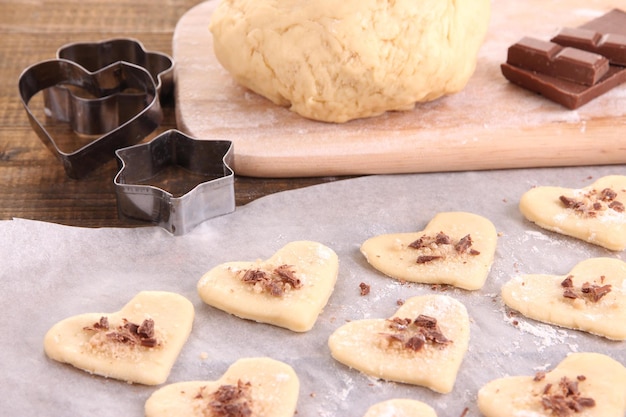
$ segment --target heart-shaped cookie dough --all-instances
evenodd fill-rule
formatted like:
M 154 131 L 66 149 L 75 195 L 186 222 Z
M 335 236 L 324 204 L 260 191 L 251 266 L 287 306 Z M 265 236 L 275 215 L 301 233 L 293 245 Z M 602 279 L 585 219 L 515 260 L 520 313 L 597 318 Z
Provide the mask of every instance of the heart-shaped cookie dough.
M 299 391 L 299 380 L 293 369 L 285 363 L 269 358 L 245 358 L 233 363 L 218 381 L 189 381 L 167 385 L 154 392 L 145 403 L 145 417 L 232 416 L 252 416 L 291 417 L 295 414 Z
M 338 361 L 365 374 L 386 380 L 424 386 L 441 393 L 449 393 L 453 388 L 460 365 L 467 350 L 470 336 L 469 319 L 466 309 L 462 303 L 451 297 L 443 295 L 427 295 L 413 297 L 407 300 L 390 319 L 372 319 L 352 321 L 340 327 L 330 336 L 328 344 L 333 357 Z
M 286 245 L 265 261 L 248 262 L 244 261 L 230 262 L 219 265 L 208 272 L 199 280 L 197 287 L 200 296 L 205 303 L 242 318 L 286 328 L 298 332 L 305 332 L 312 328 L 334 289 L 338 272 L 338 257 L 333 250 L 317 242 L 305 241 L 296 241 Z
M 521 198 L 519 206 L 521 212 L 528 220 L 545 229 L 573 237 L 616 251 L 620 251 L 626 249 L 626 176 L 614 175 L 600 178 L 592 184 L 582 189 L 573 189 L 548 186 L 536 187 L 526 192 Z
M 406 399 L 392 399 L 375 404 L 368 409 L 364 417 L 437 417 L 436 412 L 431 407 L 424 403 L 416 400 Z
M 472 213 L 460 212 L 438 213 L 428 224 L 423 231 L 415 233 L 403 233 L 379 235 L 366 240 L 361 247 L 361 251 L 371 265 L 382 273 L 398 280 L 432 284 L 447 284 L 469 290 L 476 290 L 483 286 L 493 262 L 497 241 L 497 233 L 493 224 L 487 219 Z
M 478 406 L 484 417 L 524 416 L 533 417 L 577 417 L 623 417 L 626 412 L 626 367 L 606 355 L 595 353 L 573 353 L 568 356 L 553 370 L 545 373 L 540 372 L 533 376 L 515 376 L 493 380 L 481 388 L 478 393 Z
M 54 325 L 46 334 L 44 340 L 44 350 L 51 359 L 72 365 L 88 372 L 129 382 L 150 385 L 156 385 L 165 382 L 173 365 L 177 358 L 191 331 L 194 317 L 194 308 L 190 301 L 176 293 L 157 291 L 144 291 L 139 293 L 120 310 L 114 313 L 88 313 L 67 318 Z
M 532 319 L 568 328 L 584 331 L 616 340 L 626 340 L 626 263 L 620 260 L 611 258 L 592 258 L 579 263 L 566 275 L 547 275 L 543 274 L 523 275 L 513 278 L 501 287 L 502 298 L 506 305 Z

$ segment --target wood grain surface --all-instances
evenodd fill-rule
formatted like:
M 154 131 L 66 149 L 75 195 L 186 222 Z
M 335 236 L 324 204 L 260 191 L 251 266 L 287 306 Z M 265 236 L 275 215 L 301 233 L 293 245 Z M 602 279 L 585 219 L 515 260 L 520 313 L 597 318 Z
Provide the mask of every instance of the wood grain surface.
M 68 43 L 99 41 L 117 37 L 130 37 L 141 41 L 147 49 L 172 55 L 172 38 L 176 24 L 187 11 L 198 4 L 201 0 L 79 0 L 0 0 L 0 219 L 23 218 L 55 222 L 69 225 L 91 227 L 140 225 L 124 220 L 118 220 L 113 178 L 117 170 L 116 162 L 112 161 L 85 179 L 74 180 L 67 177 L 61 165 L 41 142 L 31 128 L 19 98 L 17 84 L 19 76 L 24 69 L 40 61 L 54 58 L 58 48 Z M 338 179 L 334 177 L 277 179 L 249 178 L 237 176 L 235 183 L 237 205 L 241 205 L 267 194 Z M 165 120 L 156 132 L 149 136 L 146 140 L 165 130 L 176 127 L 174 104 L 172 100 L 164 104 Z
M 548 40 L 562 27 L 576 27 L 622 4 L 622 0 L 566 0 L 542 1 L 494 0 L 488 36 L 479 55 L 477 70 L 463 92 L 426 104 L 418 104 L 413 111 L 388 113 L 382 116 L 339 124 L 321 123 L 305 119 L 237 85 L 219 63 L 212 51 L 212 38 L 207 26 L 217 1 L 212 0 L 194 7 L 182 17 L 175 31 L 173 53 L 178 65 L 176 72 L 177 92 L 176 97 L 177 119 L 180 128 L 193 136 L 228 139 L 234 142 L 236 172 L 246 176 L 276 177 L 392 173 L 491 169 L 500 168 L 609 164 L 626 163 L 626 86 L 621 86 L 575 111 L 569 110 L 509 83 L 500 73 L 500 65 L 506 58 L 507 47 L 526 35 Z

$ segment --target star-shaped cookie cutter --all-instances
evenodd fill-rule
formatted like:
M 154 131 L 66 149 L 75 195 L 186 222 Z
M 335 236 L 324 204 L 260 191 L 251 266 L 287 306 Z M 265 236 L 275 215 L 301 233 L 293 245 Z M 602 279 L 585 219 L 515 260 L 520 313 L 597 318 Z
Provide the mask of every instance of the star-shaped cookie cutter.
M 85 98 L 77 96 L 67 87 L 59 85 L 44 90 L 44 104 L 47 115 L 59 121 L 68 122 L 74 131 L 81 134 L 94 135 L 106 133 L 116 128 L 144 107 L 142 95 L 136 92 L 124 92 L 97 98 Z M 146 69 L 153 78 L 160 101 L 170 95 L 173 89 L 173 77 L 174 61 L 166 54 L 146 50 L 142 43 L 133 38 L 117 38 L 96 42 L 68 43 L 57 50 L 57 59 L 72 61 L 90 72 L 96 72 L 103 68 L 120 61 L 130 63 Z
M 150 73 L 141 66 L 122 61 L 115 62 L 94 72 L 90 72 L 80 65 L 66 59 L 57 59 L 37 63 L 24 70 L 19 78 L 18 85 L 20 96 L 32 127 L 42 141 L 62 163 L 68 176 L 74 178 L 82 178 L 96 168 L 114 158 L 114 150 L 138 143 L 158 127 L 163 117 L 156 85 Z M 111 117 L 115 121 L 112 129 L 106 129 L 103 135 L 72 151 L 62 149 L 43 124 L 35 115 L 29 105 L 32 98 L 38 93 L 61 85 L 66 86 L 68 111 L 73 113 L 76 119 L 88 124 L 95 123 L 99 118 L 93 114 L 100 114 Z M 117 94 L 129 90 L 137 91 L 136 98 L 131 99 L 136 106 L 130 110 L 123 106 L 123 98 Z M 80 103 L 95 107 L 95 113 L 80 113 L 87 110 Z M 74 89 L 95 98 L 86 98 L 74 94 Z M 126 116 L 120 121 L 116 115 L 122 113 Z M 118 96 L 122 101 L 117 101 Z
M 149 142 L 127 147 L 116 151 L 120 168 L 114 180 L 117 197 L 118 211 L 119 217 L 143 221 L 160 226 L 174 235 L 183 235 L 210 218 L 229 213 L 235 210 L 233 158 L 233 146 L 232 141 L 195 139 L 173 129 L 159 135 Z M 184 170 L 194 178 L 189 190 L 176 195 L 170 190 L 151 184 L 162 173 L 173 168 Z

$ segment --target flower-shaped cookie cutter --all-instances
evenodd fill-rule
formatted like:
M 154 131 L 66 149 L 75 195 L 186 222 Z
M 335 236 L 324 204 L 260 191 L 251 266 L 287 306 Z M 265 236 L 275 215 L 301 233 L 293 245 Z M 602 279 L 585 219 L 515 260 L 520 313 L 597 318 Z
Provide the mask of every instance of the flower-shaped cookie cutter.
M 174 235 L 182 235 L 208 219 L 235 211 L 233 158 L 233 145 L 231 141 L 223 140 L 208 140 L 193 138 L 173 129 L 160 134 L 149 142 L 127 147 L 116 151 L 120 169 L 114 179 L 119 217 L 143 221 L 160 226 Z M 187 173 L 193 178 L 184 191 L 176 194 L 160 186 L 155 185 L 157 176 L 174 168 Z
M 46 114 L 59 121 L 69 122 L 75 132 L 88 135 L 102 134 L 118 127 L 144 106 L 142 94 L 127 91 L 95 99 L 78 97 L 68 88 L 60 85 L 44 90 L 44 103 Z M 141 66 L 150 73 L 156 85 L 156 90 L 161 100 L 170 95 L 173 89 L 173 77 L 174 61 L 166 54 L 146 50 L 140 41 L 130 38 L 117 38 L 96 42 L 86 42 L 66 44 L 57 50 L 57 59 L 69 60 L 81 66 L 90 72 L 95 72 L 114 63 L 122 61 Z
M 68 176 L 74 178 L 81 178 L 114 157 L 115 150 L 138 143 L 158 127 L 163 117 L 156 85 L 150 73 L 141 66 L 121 61 L 109 65 L 94 72 L 90 72 L 80 65 L 68 60 L 57 59 L 37 63 L 24 70 L 19 78 L 18 85 L 20 96 L 32 127 L 42 141 L 62 163 Z M 98 118 L 89 113 L 80 114 L 84 107 L 78 103 L 83 101 L 92 104 L 96 111 L 115 119 L 114 127 L 99 137 L 78 149 L 70 151 L 62 150 L 43 124 L 36 117 L 29 105 L 30 101 L 37 93 L 59 85 L 68 86 L 94 97 L 94 99 L 84 99 L 68 88 L 68 106 L 78 119 L 82 119 L 87 123 L 94 123 Z M 128 90 L 136 91 L 140 106 L 129 111 L 123 104 L 123 99 L 111 101 L 110 97 L 121 97 L 116 94 Z M 127 114 L 121 121 L 115 116 L 122 113 Z

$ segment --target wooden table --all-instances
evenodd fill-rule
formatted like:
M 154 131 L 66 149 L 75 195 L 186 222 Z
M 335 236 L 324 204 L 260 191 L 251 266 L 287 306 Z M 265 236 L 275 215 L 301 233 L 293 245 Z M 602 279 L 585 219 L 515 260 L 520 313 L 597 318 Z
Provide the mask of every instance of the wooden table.
M 202 0 L 86 0 L 78 2 L 73 0 L 46 1 L 0 0 L 0 219 L 25 218 L 85 227 L 132 226 L 132 222 L 118 219 L 113 178 L 117 170 L 117 161 L 112 161 L 84 179 L 74 180 L 67 177 L 61 165 L 33 132 L 19 98 L 17 84 L 21 71 L 39 61 L 54 58 L 59 47 L 71 42 L 93 42 L 118 37 L 129 37 L 137 39 L 148 49 L 172 55 L 172 36 L 176 24 L 182 15 Z M 274 179 L 252 178 L 237 176 L 235 181 L 236 203 L 242 205 L 262 196 L 280 191 L 336 180 L 338 177 Z M 147 140 L 164 131 L 176 127 L 173 102 L 164 103 L 165 121 Z

